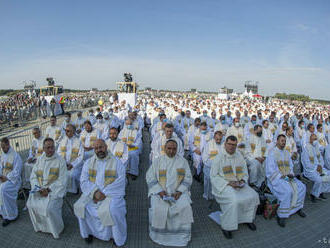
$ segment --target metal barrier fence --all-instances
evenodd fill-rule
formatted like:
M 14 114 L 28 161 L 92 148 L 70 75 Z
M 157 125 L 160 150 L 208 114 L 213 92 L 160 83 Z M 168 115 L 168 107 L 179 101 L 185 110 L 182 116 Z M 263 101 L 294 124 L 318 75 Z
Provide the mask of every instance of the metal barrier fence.
M 27 158 L 29 154 L 29 150 L 31 146 L 33 138 L 32 131 L 34 127 L 39 127 L 43 136 L 44 132 L 45 134 L 46 129 L 49 124 L 49 121 L 44 121 L 38 125 L 32 126 L 19 131 L 13 133 L 7 136 L 10 141 L 10 145 L 19 153 L 24 162 Z
M 35 124 L 31 123 L 31 126 L 15 132 L 4 135 L 5 134 L 0 135 L 0 138 L 5 137 L 6 137 L 10 140 L 10 144 L 15 150 L 15 151 L 19 153 L 23 161 L 23 162 L 27 159 L 29 154 L 29 150 L 31 146 L 33 138 L 32 131 L 34 127 L 39 127 L 41 131 L 41 134 L 44 135 L 47 127 L 50 123 L 50 122 L 51 121 L 47 120 L 40 119 L 40 122 Z M 64 116 L 59 116 L 61 117 L 57 117 L 57 125 L 61 125 L 64 120 Z M 88 112 L 89 108 L 85 109 L 81 109 L 83 112 L 83 117 L 87 117 Z M 75 111 L 79 109 L 75 109 L 73 110 L 68 110 L 71 111 Z M 75 118 L 74 119 L 72 115 L 72 120 L 76 119 Z
M 0 136 L 8 132 L 12 128 L 24 127 L 25 126 L 31 124 L 31 122 L 37 121 L 44 122 L 43 113 L 43 109 L 38 107 L 34 107 L 29 109 L 20 109 L 14 112 L 6 114 L 4 113 L 0 113 Z M 71 111 L 82 110 L 88 108 L 95 107 L 98 103 L 95 101 L 81 101 L 83 102 L 75 101 L 71 101 L 73 102 L 68 102 L 64 104 L 64 111 Z

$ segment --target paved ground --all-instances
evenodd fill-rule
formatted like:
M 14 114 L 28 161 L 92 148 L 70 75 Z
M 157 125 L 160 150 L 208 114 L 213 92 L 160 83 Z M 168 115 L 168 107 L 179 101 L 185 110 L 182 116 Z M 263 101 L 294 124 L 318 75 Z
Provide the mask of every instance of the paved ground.
M 194 181 L 192 188 L 192 194 L 194 218 L 195 222 L 192 231 L 192 239 L 188 246 L 196 248 L 205 247 L 262 247 L 273 248 L 284 247 L 330 247 L 330 212 L 330 195 L 328 194 L 329 199 L 325 201 L 320 201 L 314 205 L 307 197 L 305 203 L 305 211 L 308 216 L 304 219 L 296 215 L 292 216 L 287 222 L 285 229 L 278 226 L 275 219 L 267 220 L 260 216 L 256 217 L 257 232 L 250 231 L 245 225 L 240 225 L 238 231 L 233 232 L 234 240 L 226 240 L 221 232 L 220 227 L 207 217 L 209 213 L 218 209 L 218 205 L 214 205 L 212 210 L 209 209 L 209 203 L 202 198 L 203 186 Z M 20 214 L 19 219 L 5 228 L 0 226 L 0 247 L 5 248 L 9 247 L 13 248 L 18 247 L 54 247 L 64 248 L 68 247 L 72 248 L 89 247 L 113 247 L 113 243 L 96 240 L 90 245 L 86 245 L 84 241 L 80 236 L 77 219 L 71 213 L 69 208 L 65 203 L 63 206 L 63 214 L 65 225 L 65 229 L 61 235 L 59 240 L 54 240 L 50 234 L 40 233 L 35 233 L 29 218 L 28 212 L 22 210 L 24 204 L 23 200 L 19 200 Z M 148 232 L 148 211 L 147 186 L 145 182 L 145 177 L 150 149 L 147 136 L 145 136 L 145 147 L 141 159 L 141 167 L 139 179 L 130 183 L 127 190 L 127 210 L 128 238 L 125 247 L 139 247 L 143 248 L 150 247 L 162 247 L 155 244 L 149 239 Z M 76 201 L 79 197 L 70 195 L 67 199 L 72 203 Z

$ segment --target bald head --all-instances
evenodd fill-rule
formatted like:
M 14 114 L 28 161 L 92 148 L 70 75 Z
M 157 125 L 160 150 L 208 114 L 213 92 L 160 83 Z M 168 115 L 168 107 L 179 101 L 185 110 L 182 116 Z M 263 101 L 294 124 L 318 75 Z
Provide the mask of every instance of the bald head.
M 108 153 L 107 150 L 107 146 L 104 140 L 100 139 L 97 139 L 94 144 L 94 151 L 96 155 L 99 159 L 102 159 L 106 157 Z

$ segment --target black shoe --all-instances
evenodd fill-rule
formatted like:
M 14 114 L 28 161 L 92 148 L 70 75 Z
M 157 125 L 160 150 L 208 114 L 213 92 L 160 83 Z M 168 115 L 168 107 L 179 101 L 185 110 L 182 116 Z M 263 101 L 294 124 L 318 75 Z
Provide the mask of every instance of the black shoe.
M 302 179 L 301 176 L 301 175 L 296 175 L 296 177 L 299 181 L 300 180 Z
M 227 239 L 232 239 L 232 232 L 231 231 L 227 231 L 222 229 L 222 231 L 224 235 Z
M 253 231 L 256 231 L 256 225 L 253 223 L 247 223 L 248 228 Z
M 200 183 L 201 181 L 200 177 L 196 175 L 193 176 L 193 177 L 196 181 Z
M 12 221 L 7 219 L 4 219 L 2 223 L 2 226 L 5 227 L 9 225 Z
M 302 210 L 301 208 L 297 213 L 300 217 L 305 218 L 306 216 L 306 215 Z
M 89 235 L 88 238 L 85 238 L 85 242 L 88 244 L 91 244 L 93 240 L 93 236 L 91 235 Z
M 284 227 L 285 227 L 285 218 L 281 218 L 277 217 L 277 221 L 279 226 Z
M 310 198 L 313 203 L 316 203 L 316 197 L 314 195 L 310 194 Z
M 328 199 L 324 196 L 324 193 L 321 193 L 319 197 L 320 198 L 326 200 L 324 199 Z

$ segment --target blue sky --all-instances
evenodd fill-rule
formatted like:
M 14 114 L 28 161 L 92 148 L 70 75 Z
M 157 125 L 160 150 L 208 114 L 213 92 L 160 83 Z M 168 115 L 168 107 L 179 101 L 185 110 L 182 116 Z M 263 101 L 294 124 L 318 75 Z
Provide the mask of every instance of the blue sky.
M 261 93 L 271 95 L 277 92 L 300 93 L 330 100 L 330 0 L 305 0 L 275 1 L 233 0 L 229 1 L 213 0 L 176 0 L 94 1 L 34 1 L 0 0 L 0 88 L 20 88 L 23 80 L 36 80 L 39 85 L 44 83 L 46 77 L 51 76 L 69 88 L 88 89 L 92 87 L 103 89 L 115 87 L 114 82 L 121 80 L 123 72 L 131 72 L 136 80 L 144 87 L 175 89 L 184 90 L 192 88 L 215 90 L 225 85 L 239 91 L 243 90 L 244 81 L 248 80 L 259 81 Z

